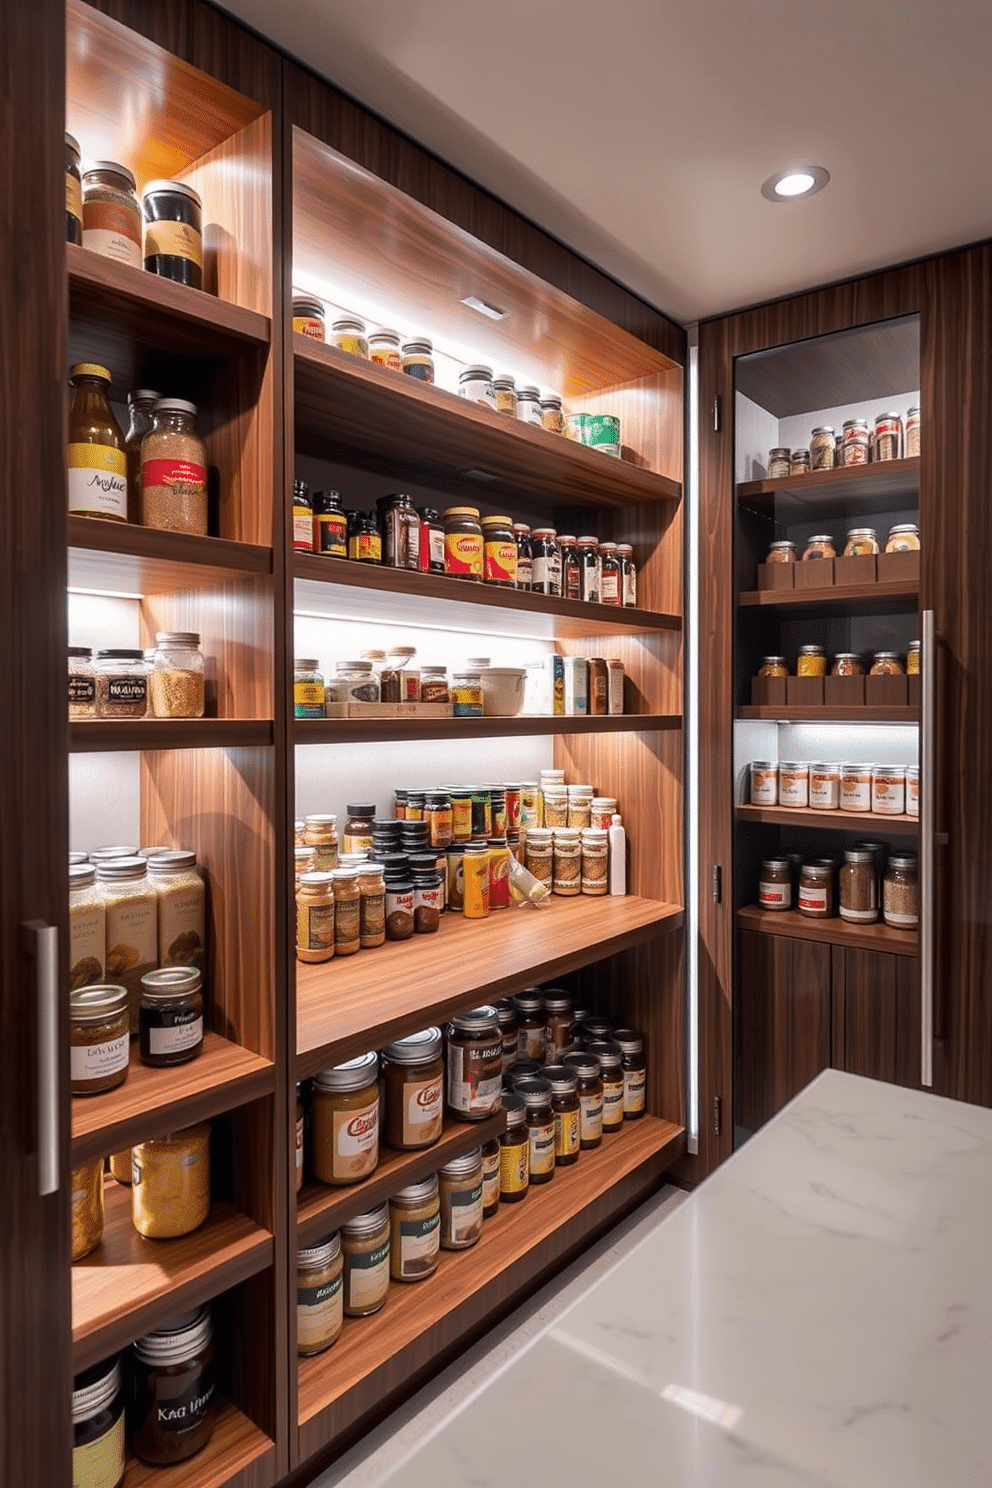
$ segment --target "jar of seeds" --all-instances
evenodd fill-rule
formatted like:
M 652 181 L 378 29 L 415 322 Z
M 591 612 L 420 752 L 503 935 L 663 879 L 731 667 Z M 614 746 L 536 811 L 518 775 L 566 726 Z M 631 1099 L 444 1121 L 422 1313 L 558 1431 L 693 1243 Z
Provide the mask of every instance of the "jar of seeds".
M 154 425 L 141 444 L 141 522 L 151 528 L 203 536 L 207 534 L 208 515 L 206 446 L 196 431 L 197 408 L 193 403 L 180 399 L 160 399 L 153 411 Z
M 105 719 L 137 719 L 146 717 L 148 710 L 148 684 L 150 668 L 141 649 L 125 648 L 115 648 L 99 651 L 95 663 L 96 697 L 96 716 Z
M 201 718 L 204 713 L 204 661 L 199 649 L 199 634 L 192 632 L 157 633 L 151 684 L 151 701 L 154 716 L 160 718 Z

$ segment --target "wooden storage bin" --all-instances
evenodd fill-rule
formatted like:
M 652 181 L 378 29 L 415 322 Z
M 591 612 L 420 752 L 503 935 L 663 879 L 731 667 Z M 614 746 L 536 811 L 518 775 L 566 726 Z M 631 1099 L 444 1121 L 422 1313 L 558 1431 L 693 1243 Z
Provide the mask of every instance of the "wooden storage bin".
M 865 698 L 867 706 L 884 707 L 908 707 L 908 695 L 907 680 L 906 676 L 870 675 L 865 678 Z
M 912 581 L 919 582 L 920 572 L 920 555 L 919 550 L 879 554 L 877 558 L 877 577 L 880 582 L 891 581 L 907 582 Z
M 863 707 L 865 703 L 865 676 L 828 676 L 823 679 L 825 705 L 832 707 Z
M 753 706 L 782 706 L 786 705 L 787 683 L 789 679 L 782 677 L 759 677 L 752 678 L 751 691 L 751 701 Z
M 794 586 L 794 573 L 800 565 L 791 561 L 790 563 L 762 563 L 757 566 L 757 589 L 762 590 L 791 590 Z
M 824 706 L 824 678 L 816 677 L 791 677 L 786 678 L 786 701 L 789 706 L 812 707 Z
M 834 566 L 836 559 L 817 559 L 797 562 L 794 566 L 795 570 L 794 587 L 798 589 L 819 589 L 832 586 L 834 582 Z
M 846 557 L 839 557 L 833 561 L 834 575 L 834 585 L 841 586 L 867 585 L 877 581 L 877 557 L 873 554 Z
M 919 708 L 922 702 L 922 687 L 921 676 L 917 674 L 907 676 L 906 680 L 909 706 Z

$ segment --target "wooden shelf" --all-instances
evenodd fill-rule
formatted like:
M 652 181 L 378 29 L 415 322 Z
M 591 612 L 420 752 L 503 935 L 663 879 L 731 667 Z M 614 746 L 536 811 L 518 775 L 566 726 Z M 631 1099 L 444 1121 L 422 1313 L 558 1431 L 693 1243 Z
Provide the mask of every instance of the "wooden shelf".
M 167 1467 L 145 1465 L 128 1453 L 124 1480 L 125 1488 L 191 1488 L 192 1483 L 197 1488 L 257 1488 L 260 1484 L 275 1481 L 275 1445 L 255 1424 L 226 1399 L 217 1397 L 215 1427 L 209 1443 L 192 1459 Z
M 482 1318 L 496 1309 L 507 1310 L 520 1295 L 561 1262 L 583 1240 L 609 1222 L 600 1201 L 623 1193 L 625 1182 L 645 1168 L 649 1184 L 680 1156 L 685 1146 L 684 1128 L 650 1115 L 604 1139 L 601 1149 L 583 1152 L 574 1167 L 557 1169 L 551 1183 L 531 1189 L 522 1203 L 504 1206 L 485 1225 L 478 1245 L 461 1252 L 442 1252 L 438 1272 L 418 1285 L 392 1284 L 384 1309 L 365 1319 L 346 1319 L 343 1334 L 327 1353 L 299 1361 L 300 1460 L 305 1460 L 328 1438 L 328 1425 L 320 1417 L 333 1409 L 334 1433 L 358 1420 L 388 1394 L 409 1386 L 418 1375 L 436 1369 L 436 1357 L 442 1348 L 450 1351 Z
M 920 720 L 920 710 L 918 706 L 890 707 L 870 705 L 851 707 L 818 705 L 809 707 L 793 705 L 744 705 L 738 708 L 737 715 L 741 720 L 764 719 L 783 722 L 842 722 L 854 724 L 918 724 Z
M 737 491 L 738 502 L 747 508 L 785 520 L 800 520 L 846 512 L 855 506 L 860 513 L 899 509 L 919 503 L 920 460 L 918 456 L 900 460 L 815 472 L 803 477 L 787 477 L 738 483 Z
M 681 715 L 648 715 L 625 714 L 601 717 L 573 716 L 521 715 L 515 717 L 447 718 L 295 720 L 294 735 L 296 744 L 344 744 L 414 740 L 488 738 L 675 731 L 682 727 Z
M 204 1037 L 203 1051 L 193 1062 L 171 1068 L 153 1068 L 138 1062 L 137 1047 L 133 1046 L 127 1081 L 115 1090 L 89 1097 L 72 1098 L 72 1163 L 74 1167 L 167 1132 L 208 1119 L 236 1106 L 274 1093 L 275 1071 L 273 1063 L 209 1031 Z
M 402 1188 L 438 1171 L 441 1166 L 500 1135 L 505 1128 L 505 1113 L 502 1109 L 482 1122 L 465 1122 L 446 1116 L 441 1138 L 432 1147 L 415 1151 L 396 1151 L 380 1143 L 379 1163 L 374 1173 L 361 1183 L 344 1187 L 332 1187 L 316 1182 L 306 1184 L 297 1198 L 297 1243 L 301 1248 L 338 1229 L 340 1225 L 380 1204 Z
M 148 1240 L 138 1234 L 131 1221 L 131 1190 L 107 1176 L 104 1188 L 106 1217 L 103 1239 L 95 1251 L 72 1266 L 73 1370 L 74 1374 L 120 1349 L 158 1323 L 199 1304 L 272 1265 L 274 1249 L 273 1237 L 227 1203 L 213 1203 L 207 1221 L 192 1234 L 171 1240 Z
M 238 748 L 272 745 L 274 733 L 272 720 L 248 720 L 212 718 L 181 720 L 147 718 L 143 720 L 99 720 L 70 724 L 70 752 L 75 753 L 147 751 L 154 750 Z
M 521 634 L 578 639 L 605 634 L 635 634 L 647 631 L 682 631 L 682 616 L 632 608 L 618 608 L 463 581 L 446 576 L 430 575 L 302 553 L 295 553 L 296 606 L 311 612 L 326 609 L 337 614 L 346 604 L 350 618 L 371 617 L 417 624 L 418 613 L 436 625 L 440 619 L 452 628 L 467 629 L 483 626 L 503 634 Z M 440 618 L 437 608 L 439 601 L 446 607 Z
M 68 522 L 68 586 L 113 593 L 150 594 L 173 592 L 214 583 L 228 583 L 237 575 L 271 574 L 274 559 L 270 548 L 215 538 L 194 537 L 145 527 L 69 515 Z
M 475 489 L 482 500 L 537 496 L 553 505 L 585 505 L 600 508 L 619 508 L 681 500 L 681 484 L 661 475 L 495 413 L 452 394 L 297 334 L 295 338 L 295 397 L 298 446 L 306 452 L 336 457 L 466 496 Z
M 316 966 L 296 963 L 298 1079 L 434 1023 L 439 1023 L 456 1012 L 515 992 L 530 984 L 551 979 L 683 926 L 684 915 L 681 907 L 636 897 L 582 897 L 572 900 L 550 898 L 542 908 L 512 908 L 476 922 L 454 914 L 442 914 L 439 932 Z
M 159 384 L 147 381 L 152 365 L 161 364 L 164 355 L 193 360 L 217 360 L 240 356 L 269 345 L 271 326 L 267 317 L 206 293 L 115 261 L 71 243 L 66 245 L 69 275 L 70 361 L 87 360 L 106 366 L 111 373 L 117 399 L 128 387 Z
M 737 920 L 740 928 L 770 934 L 827 943 L 850 948 L 878 951 L 913 957 L 918 956 L 918 937 L 916 933 L 892 928 L 881 922 L 858 926 L 836 917 L 823 921 L 802 915 L 798 910 L 778 911 L 763 911 L 755 905 L 738 910 Z
M 884 835 L 917 835 L 919 831 L 919 818 L 905 815 L 887 816 L 876 813 L 835 810 L 819 810 L 807 808 L 769 807 L 742 803 L 735 809 L 738 821 L 807 827 L 839 831 L 875 832 Z
M 917 581 L 888 580 L 856 585 L 830 585 L 815 589 L 764 590 L 744 591 L 739 594 L 738 602 L 741 607 L 758 607 L 772 611 L 802 608 L 828 608 L 831 616 L 861 614 L 868 610 L 872 613 L 891 613 L 908 612 L 918 607 L 919 585 Z

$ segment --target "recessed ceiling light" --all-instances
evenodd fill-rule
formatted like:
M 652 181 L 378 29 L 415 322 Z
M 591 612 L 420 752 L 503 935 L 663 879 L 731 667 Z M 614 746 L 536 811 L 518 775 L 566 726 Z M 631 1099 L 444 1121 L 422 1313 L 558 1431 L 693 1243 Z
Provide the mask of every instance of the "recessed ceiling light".
M 469 296 L 462 299 L 461 303 L 492 320 L 499 320 L 506 317 L 505 311 L 486 302 L 475 296 Z
M 777 172 L 766 180 L 761 187 L 761 194 L 765 199 L 775 202 L 787 201 L 809 196 L 821 190 L 829 181 L 829 172 L 822 167 L 802 165 L 793 167 L 785 171 Z

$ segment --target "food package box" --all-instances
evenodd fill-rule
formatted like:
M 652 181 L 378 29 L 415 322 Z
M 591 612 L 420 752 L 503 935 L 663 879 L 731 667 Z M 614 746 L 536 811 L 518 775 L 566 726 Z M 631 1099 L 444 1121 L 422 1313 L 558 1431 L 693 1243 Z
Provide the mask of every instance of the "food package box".
M 585 716 L 589 713 L 588 660 L 583 657 L 568 656 L 562 658 L 564 673 L 564 711 L 567 716 Z
M 886 707 L 908 707 L 908 695 L 907 680 L 906 676 L 870 675 L 865 678 L 866 702 L 867 706 Z
M 751 689 L 751 700 L 753 706 L 784 706 L 786 701 L 786 684 L 788 679 L 784 677 L 756 677 L 752 678 Z

